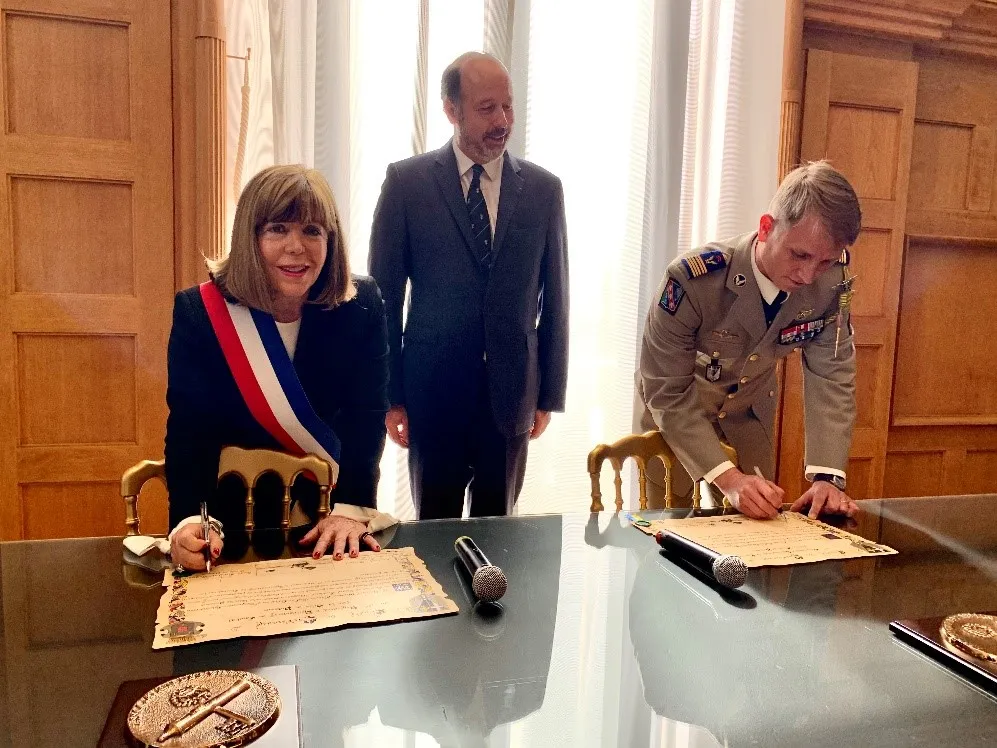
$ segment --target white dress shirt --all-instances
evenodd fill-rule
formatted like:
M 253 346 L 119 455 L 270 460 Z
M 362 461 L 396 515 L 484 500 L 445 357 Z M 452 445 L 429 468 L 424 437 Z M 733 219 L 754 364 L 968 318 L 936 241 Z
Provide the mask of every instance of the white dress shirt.
M 491 230 L 494 239 L 496 227 L 504 157 L 504 152 L 499 157 L 483 165 L 484 170 L 481 176 L 480 185 L 490 220 Z M 472 179 L 472 168 L 475 162 L 460 149 L 455 138 L 452 144 L 456 156 L 465 203 Z

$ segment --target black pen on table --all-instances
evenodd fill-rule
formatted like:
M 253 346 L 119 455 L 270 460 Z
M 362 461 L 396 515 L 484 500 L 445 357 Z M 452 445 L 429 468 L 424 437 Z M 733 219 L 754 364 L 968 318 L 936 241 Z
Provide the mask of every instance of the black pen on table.
M 200 505 L 200 512 L 202 536 L 206 543 L 204 549 L 206 564 L 206 571 L 210 573 L 211 569 L 210 525 L 208 511 L 206 502 L 202 501 Z
M 756 465 L 754 468 L 755 475 L 763 480 L 767 481 L 767 480 L 758 466 Z M 782 504 L 777 508 L 777 512 L 782 515 L 784 511 Z M 786 521 L 785 515 L 781 518 Z

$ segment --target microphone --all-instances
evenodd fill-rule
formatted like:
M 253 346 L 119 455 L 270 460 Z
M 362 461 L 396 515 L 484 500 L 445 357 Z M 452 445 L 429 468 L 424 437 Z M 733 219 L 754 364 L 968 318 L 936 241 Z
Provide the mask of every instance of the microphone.
M 461 535 L 454 543 L 455 550 L 472 580 L 472 590 L 480 602 L 496 602 L 506 593 L 508 584 L 506 576 L 499 567 L 492 565 L 470 537 Z
M 734 589 L 743 585 L 747 577 L 747 567 L 744 561 L 737 556 L 720 554 L 688 539 L 674 533 L 660 531 L 654 536 L 660 546 L 727 588 Z

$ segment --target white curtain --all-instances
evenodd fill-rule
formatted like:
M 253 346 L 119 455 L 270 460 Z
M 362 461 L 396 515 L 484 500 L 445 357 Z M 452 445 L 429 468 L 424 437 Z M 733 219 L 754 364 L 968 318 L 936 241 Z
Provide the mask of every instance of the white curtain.
M 600 6 L 562 0 L 227 0 L 228 52 L 237 56 L 251 46 L 249 101 L 243 106 L 243 60 L 229 59 L 229 169 L 232 194 L 260 168 L 279 161 L 312 164 L 329 178 L 344 218 L 354 272 L 365 272 L 372 215 L 387 164 L 422 150 L 439 148 L 452 134 L 438 95 L 441 70 L 463 50 L 488 49 L 508 63 L 513 77 L 517 119 L 509 150 L 554 171 L 565 185 L 571 289 L 570 345 L 567 413 L 556 414 L 546 434 L 532 444 L 519 513 L 585 510 L 590 487 L 584 460 L 593 446 L 631 432 L 634 370 L 643 321 L 665 266 L 679 251 L 754 228 L 776 184 L 784 0 L 620 0 Z M 404 453 L 388 443 L 383 462 L 378 505 L 402 518 L 413 518 Z M 234 174 L 241 124 L 245 131 L 241 175 Z M 613 488 L 606 475 L 604 495 Z

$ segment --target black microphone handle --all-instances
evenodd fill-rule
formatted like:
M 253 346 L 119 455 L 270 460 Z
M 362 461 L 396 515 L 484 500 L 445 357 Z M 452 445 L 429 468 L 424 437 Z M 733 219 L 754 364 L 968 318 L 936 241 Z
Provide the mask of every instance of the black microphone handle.
M 487 558 L 470 537 L 466 536 L 461 536 L 455 541 L 454 546 L 456 552 L 472 577 L 482 567 L 492 565 Z
M 675 533 L 659 531 L 655 536 L 659 545 L 726 587 L 736 588 L 742 585 L 746 579 L 747 567 L 739 557 L 721 554 Z M 718 576 L 718 571 L 724 572 Z

